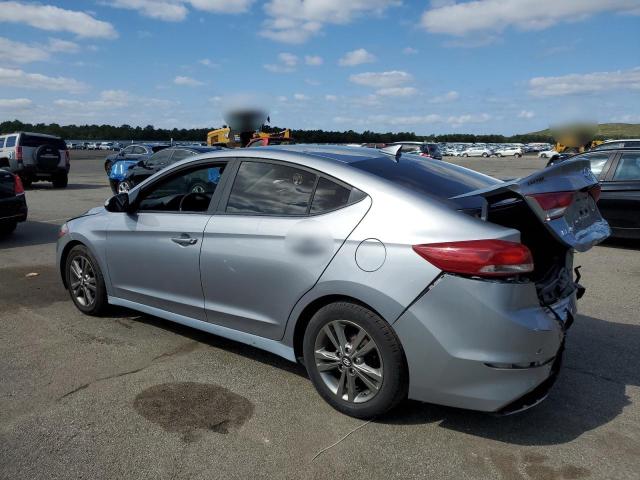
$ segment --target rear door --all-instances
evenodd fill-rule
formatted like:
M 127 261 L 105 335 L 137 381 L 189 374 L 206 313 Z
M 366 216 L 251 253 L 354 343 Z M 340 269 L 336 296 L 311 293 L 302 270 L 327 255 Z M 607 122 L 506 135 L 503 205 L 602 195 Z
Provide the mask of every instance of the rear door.
M 615 154 L 615 159 L 602 184 L 602 191 L 599 206 L 605 219 L 610 223 L 611 227 L 616 229 L 618 234 L 623 234 L 629 230 L 640 229 L 640 150 L 635 151 L 625 151 Z
M 205 230 L 200 262 L 207 320 L 212 323 L 273 339 L 281 339 L 290 311 L 301 296 L 312 288 L 341 245 L 365 214 L 370 204 L 365 195 L 349 186 L 314 171 L 291 164 L 251 159 L 239 161 L 238 170 L 233 183 L 229 183 L 219 211 L 208 224 Z

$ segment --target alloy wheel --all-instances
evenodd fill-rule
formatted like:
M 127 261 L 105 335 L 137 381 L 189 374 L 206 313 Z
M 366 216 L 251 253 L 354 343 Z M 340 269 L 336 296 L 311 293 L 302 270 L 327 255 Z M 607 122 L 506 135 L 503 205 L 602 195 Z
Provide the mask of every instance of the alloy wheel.
M 118 183 L 118 193 L 128 193 L 128 192 L 130 189 L 129 183 L 125 181 Z
M 71 291 L 77 303 L 85 307 L 91 307 L 95 301 L 97 290 L 97 284 L 95 272 L 91 263 L 88 258 L 82 255 L 77 255 L 72 261 L 70 265 L 70 285 Z
M 382 357 L 376 343 L 366 330 L 353 322 L 345 320 L 335 320 L 325 325 L 317 334 L 314 349 L 315 365 L 323 381 L 330 391 L 338 398 L 344 401 L 357 404 L 367 402 L 376 396 L 382 386 L 383 380 L 383 368 Z

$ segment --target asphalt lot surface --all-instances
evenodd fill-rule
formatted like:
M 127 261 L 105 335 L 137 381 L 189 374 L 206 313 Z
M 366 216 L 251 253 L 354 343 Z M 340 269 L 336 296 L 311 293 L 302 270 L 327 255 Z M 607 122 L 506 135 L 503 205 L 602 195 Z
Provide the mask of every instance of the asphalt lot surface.
M 609 242 L 577 257 L 588 293 L 579 303 L 581 313 L 569 333 L 564 368 L 547 401 L 523 414 L 501 417 L 407 401 L 387 416 L 366 423 L 334 412 L 316 393 L 303 368 L 262 351 L 121 308 L 105 319 L 80 315 L 63 289 L 54 263 L 56 233 L 61 222 L 103 202 L 110 194 L 100 152 L 73 152 L 69 188 L 54 191 L 48 183 L 35 184 L 27 193 L 30 219 L 0 245 L 0 479 L 72 479 L 295 478 L 580 479 L 639 479 L 640 471 L 640 243 Z M 457 159 L 457 163 L 503 178 L 524 176 L 546 163 L 535 158 L 515 159 Z

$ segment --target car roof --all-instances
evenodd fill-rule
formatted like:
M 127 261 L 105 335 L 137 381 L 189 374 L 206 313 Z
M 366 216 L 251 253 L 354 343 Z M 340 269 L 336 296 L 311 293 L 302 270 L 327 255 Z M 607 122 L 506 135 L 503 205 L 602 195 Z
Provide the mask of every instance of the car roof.
M 628 138 L 624 139 L 619 139 L 605 140 L 601 145 L 607 144 L 610 143 L 623 142 L 636 141 L 640 141 L 640 138 Z
M 223 148 L 219 146 L 208 146 L 186 145 L 175 145 L 169 148 L 172 149 L 181 149 L 188 150 L 199 153 L 203 153 L 220 150 Z
M 257 151 L 265 149 L 272 152 L 277 151 L 304 154 L 310 157 L 314 157 L 347 164 L 352 163 L 366 159 L 381 157 L 390 159 L 391 157 L 381 152 L 381 150 L 367 147 L 354 147 L 335 145 L 303 144 L 294 144 L 290 145 L 277 145 L 262 147 L 257 147 L 251 150 Z
M 24 134 L 34 136 L 46 137 L 49 138 L 60 139 L 61 137 L 53 135 L 47 134 L 31 132 L 19 131 L 18 132 L 6 133 L 1 134 L 2 136 L 13 135 L 17 135 Z

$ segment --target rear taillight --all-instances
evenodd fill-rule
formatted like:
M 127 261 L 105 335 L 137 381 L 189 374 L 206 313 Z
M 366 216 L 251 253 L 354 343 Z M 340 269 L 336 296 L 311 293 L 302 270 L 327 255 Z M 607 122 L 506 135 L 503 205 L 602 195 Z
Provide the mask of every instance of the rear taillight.
M 14 191 L 15 195 L 24 194 L 25 190 L 22 182 L 19 176 L 15 175 L 14 178 Z
M 65 163 L 68 167 L 70 164 L 70 154 L 68 150 L 65 150 Z
M 601 188 L 600 184 L 598 184 L 589 189 L 589 193 L 596 203 L 597 203 L 600 197 L 601 193 Z
M 550 193 L 545 193 L 533 195 L 529 197 L 536 201 L 545 214 L 545 220 L 551 220 L 563 216 L 567 209 L 573 201 L 574 196 L 574 192 L 552 192 Z
M 432 264 L 445 272 L 484 277 L 504 277 L 533 271 L 533 260 L 530 250 L 525 246 L 519 243 L 501 240 L 490 239 L 486 240 L 460 241 L 419 245 L 413 246 L 413 250 Z
M 21 162 L 22 160 L 23 162 L 23 151 L 21 146 L 17 146 L 16 149 L 16 160 Z

